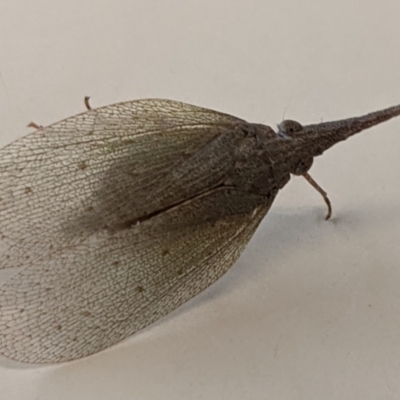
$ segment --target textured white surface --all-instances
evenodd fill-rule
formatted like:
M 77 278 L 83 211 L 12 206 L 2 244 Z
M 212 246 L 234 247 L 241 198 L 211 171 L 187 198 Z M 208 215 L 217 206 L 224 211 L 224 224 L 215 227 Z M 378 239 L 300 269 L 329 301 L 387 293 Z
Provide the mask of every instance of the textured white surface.
M 58 366 L 26 367 L 3 360 L 0 369 L 0 398 L 15 400 L 42 399 L 203 399 L 399 399 L 400 393 L 400 187 L 400 122 L 397 118 L 335 147 L 317 160 L 310 173 L 329 194 L 333 205 L 333 221 L 324 222 L 325 206 L 318 194 L 299 177 L 286 187 L 235 267 L 219 282 L 180 309 L 117 347 L 83 360 Z M 350 117 L 400 103 L 399 2 L 386 0 L 320 2 L 315 0 L 302 1 L 182 1 L 117 1 L 20 2 L 2 0 L 0 7 L 0 145 L 31 131 L 24 126 L 32 120 L 44 125 L 83 111 L 83 96 L 91 94 L 93 106 L 146 97 L 172 98 L 215 109 L 275 127 L 283 116 L 307 123 Z

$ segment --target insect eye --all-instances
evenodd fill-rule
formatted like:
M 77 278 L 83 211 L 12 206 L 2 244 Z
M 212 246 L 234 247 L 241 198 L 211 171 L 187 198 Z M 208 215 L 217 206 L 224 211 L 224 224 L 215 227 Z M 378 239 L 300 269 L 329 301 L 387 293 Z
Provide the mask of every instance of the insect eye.
M 297 133 L 301 132 L 303 129 L 302 125 L 299 122 L 291 120 L 283 120 L 278 126 L 278 134 L 283 136 L 288 135 L 290 136 Z

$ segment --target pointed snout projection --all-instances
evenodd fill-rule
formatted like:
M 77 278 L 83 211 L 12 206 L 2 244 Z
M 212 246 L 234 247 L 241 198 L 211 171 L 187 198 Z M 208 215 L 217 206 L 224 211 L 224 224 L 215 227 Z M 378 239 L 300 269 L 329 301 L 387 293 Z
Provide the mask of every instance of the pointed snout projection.
M 298 162 L 294 163 L 295 167 L 291 172 L 295 175 L 301 175 L 320 193 L 328 207 L 328 211 L 326 217 L 327 221 L 331 216 L 332 212 L 332 207 L 326 192 L 319 186 L 309 174 L 308 171 L 312 164 L 313 158 L 320 155 L 325 151 L 337 143 L 346 139 L 362 131 L 400 115 L 400 105 L 398 105 L 358 117 L 328 122 L 302 126 L 299 122 L 291 120 L 284 120 L 278 127 L 278 136 L 287 139 L 292 140 L 292 150 L 296 155 Z
M 400 115 L 400 105 L 398 105 L 374 112 L 358 117 L 303 126 L 298 122 L 290 120 L 284 120 L 278 127 L 278 134 L 281 136 L 286 136 L 290 138 L 295 139 L 297 147 L 303 151 L 307 151 L 307 154 L 313 157 L 320 155 L 325 151 L 337 143 L 346 139 L 362 131 Z

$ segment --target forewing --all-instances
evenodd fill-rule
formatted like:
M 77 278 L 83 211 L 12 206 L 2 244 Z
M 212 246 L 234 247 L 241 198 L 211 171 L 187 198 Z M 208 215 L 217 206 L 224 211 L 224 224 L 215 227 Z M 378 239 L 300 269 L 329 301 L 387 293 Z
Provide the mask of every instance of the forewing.
M 154 181 L 173 166 L 177 165 L 220 134 L 220 129 L 230 128 L 243 121 L 232 116 L 174 101 L 153 99 L 121 103 L 89 111 L 41 129 L 10 144 L 0 151 L 0 268 L 19 267 L 29 267 L 34 261 L 80 243 L 93 233 L 87 226 L 83 227 L 75 223 L 80 215 L 90 215 L 89 222 L 102 217 L 101 213 L 111 213 L 126 209 L 127 202 L 133 202 L 145 194 Z M 98 229 L 93 222 L 93 230 Z
M 39 262 L 23 270 L 0 289 L 0 353 L 13 359 L 29 363 L 61 362 L 83 357 L 94 353 L 113 345 L 171 311 L 203 290 L 225 273 L 238 257 L 267 211 L 273 199 L 265 203 L 264 197 L 247 195 L 233 190 L 220 190 L 181 205 L 129 229 L 120 230 L 111 235 L 105 231 L 96 233 L 82 243 L 58 253 L 51 253 Z

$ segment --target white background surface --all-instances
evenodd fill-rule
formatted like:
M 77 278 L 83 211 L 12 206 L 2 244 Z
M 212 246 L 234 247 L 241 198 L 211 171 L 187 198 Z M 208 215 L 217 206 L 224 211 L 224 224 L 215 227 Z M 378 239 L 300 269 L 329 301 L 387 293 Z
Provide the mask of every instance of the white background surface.
M 116 399 L 275 399 L 341 399 L 400 399 L 400 118 L 365 132 L 327 152 L 315 162 L 310 174 L 328 191 L 333 205 L 333 220 L 324 222 L 326 207 L 319 195 L 302 178 L 294 178 L 284 190 L 238 262 L 224 278 L 180 309 L 116 347 L 83 360 L 57 366 L 25 367 L 4 361 L 0 366 L 0 400 Z M 157 97 L 174 99 L 212 108 L 275 127 L 285 117 L 307 123 L 350 117 L 400 103 L 400 2 L 396 0 L 340 0 L 332 1 L 258 0 L 146 1 L 118 0 L 108 1 L 0 0 L 0 141 L 2 145 L 31 131 L 25 125 L 32 120 L 44 125 L 84 110 L 83 97 L 90 94 L 92 107 L 138 98 Z

